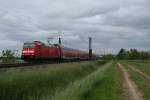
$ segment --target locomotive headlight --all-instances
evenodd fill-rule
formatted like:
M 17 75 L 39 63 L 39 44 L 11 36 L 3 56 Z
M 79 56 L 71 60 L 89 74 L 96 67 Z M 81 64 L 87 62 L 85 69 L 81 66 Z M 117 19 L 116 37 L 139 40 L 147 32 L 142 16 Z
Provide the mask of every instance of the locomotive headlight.
M 27 53 L 27 51 L 22 51 L 22 53 Z
M 21 53 L 34 53 L 34 50 L 25 50 Z
M 27 52 L 29 53 L 34 53 L 34 51 L 32 50 L 30 51 Z

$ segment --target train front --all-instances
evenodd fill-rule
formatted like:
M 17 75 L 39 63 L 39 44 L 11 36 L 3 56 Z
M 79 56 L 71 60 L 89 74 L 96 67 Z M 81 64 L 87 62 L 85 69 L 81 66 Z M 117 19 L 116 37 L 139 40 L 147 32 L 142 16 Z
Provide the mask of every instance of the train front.
M 35 43 L 33 42 L 27 42 L 25 43 L 24 43 L 22 51 L 22 59 L 25 61 L 31 61 L 35 59 Z

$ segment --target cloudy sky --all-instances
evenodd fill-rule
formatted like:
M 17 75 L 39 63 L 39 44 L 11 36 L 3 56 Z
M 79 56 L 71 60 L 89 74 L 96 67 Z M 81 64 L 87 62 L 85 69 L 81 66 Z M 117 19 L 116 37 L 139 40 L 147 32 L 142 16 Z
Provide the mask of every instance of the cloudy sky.
M 74 48 L 80 48 L 83 50 L 87 50 L 88 46 L 88 37 L 91 36 L 93 37 L 93 47 L 94 51 L 99 52 L 103 52 L 104 48 L 110 52 L 117 52 L 121 48 L 136 48 L 142 50 L 150 50 L 150 0 L 0 0 L 0 49 L 7 49 L 5 48 L 14 49 L 21 49 L 23 42 L 28 41 L 38 40 L 45 41 L 49 37 L 58 37 L 58 31 L 61 35 L 64 45 Z

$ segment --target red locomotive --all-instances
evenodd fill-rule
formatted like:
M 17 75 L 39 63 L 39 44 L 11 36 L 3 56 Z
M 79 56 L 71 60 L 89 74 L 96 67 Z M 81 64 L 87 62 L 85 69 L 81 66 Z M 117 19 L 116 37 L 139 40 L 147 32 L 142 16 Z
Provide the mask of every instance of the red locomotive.
M 22 52 L 22 59 L 25 61 L 34 61 L 41 60 L 39 61 L 46 60 L 51 60 L 55 61 L 64 60 L 85 60 L 89 59 L 89 53 L 82 51 L 74 49 L 68 48 L 58 44 L 50 44 L 52 45 L 45 44 L 39 41 L 34 41 L 32 42 L 28 42 L 24 43 L 23 49 Z M 93 58 L 96 57 L 93 53 L 92 56 Z

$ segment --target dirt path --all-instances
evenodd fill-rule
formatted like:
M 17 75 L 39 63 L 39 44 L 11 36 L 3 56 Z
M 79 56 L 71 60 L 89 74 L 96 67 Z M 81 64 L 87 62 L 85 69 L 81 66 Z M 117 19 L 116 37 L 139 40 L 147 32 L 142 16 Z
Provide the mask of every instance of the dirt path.
M 124 91 L 127 95 L 128 100 L 144 100 L 141 93 L 137 90 L 136 85 L 130 78 L 128 73 L 126 69 L 125 70 L 124 66 L 119 63 L 118 64 L 118 65 L 123 75 L 124 80 L 123 85 Z
M 150 81 L 150 76 L 146 74 L 142 71 L 138 69 L 131 65 L 128 65 L 128 67 L 135 71 L 144 77 L 145 79 Z

